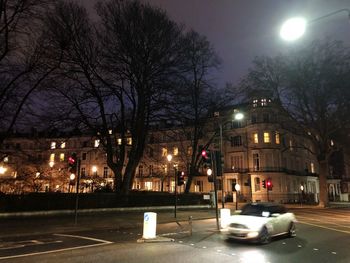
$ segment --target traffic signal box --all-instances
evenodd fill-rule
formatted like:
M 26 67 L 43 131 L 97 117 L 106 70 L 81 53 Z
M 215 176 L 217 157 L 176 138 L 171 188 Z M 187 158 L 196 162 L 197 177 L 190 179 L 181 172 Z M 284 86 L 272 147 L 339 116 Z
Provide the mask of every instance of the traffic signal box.
M 271 191 L 273 188 L 273 186 L 271 178 L 266 179 L 268 180 L 263 180 L 262 183 L 262 187 L 268 190 L 269 191 Z
M 74 174 L 76 173 L 77 167 L 77 157 L 76 153 L 72 153 L 68 158 L 69 171 Z
M 202 152 L 201 152 L 204 168 L 208 169 L 211 168 L 212 168 L 212 163 L 211 152 L 208 150 L 202 150 Z
M 183 171 L 178 171 L 177 174 L 177 185 L 179 186 L 184 185 L 185 176 L 185 172 Z

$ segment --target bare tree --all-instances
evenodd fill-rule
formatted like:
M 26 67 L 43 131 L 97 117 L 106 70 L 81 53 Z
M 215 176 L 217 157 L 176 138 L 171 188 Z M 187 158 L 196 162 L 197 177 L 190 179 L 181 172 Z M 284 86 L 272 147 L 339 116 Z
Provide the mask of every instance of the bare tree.
M 348 117 L 350 106 L 350 94 L 349 89 L 350 81 L 349 77 L 350 69 L 350 54 L 348 49 L 343 46 L 340 42 L 328 40 L 324 42 L 316 41 L 311 45 L 287 55 L 283 55 L 276 58 L 259 58 L 255 60 L 255 67 L 251 69 L 243 83 L 243 88 L 259 88 L 272 90 L 277 98 L 291 116 L 298 122 L 305 132 L 314 143 L 319 163 L 320 197 L 320 206 L 328 206 L 327 185 L 327 179 L 329 158 L 336 146 L 344 142 L 342 134 L 348 133 L 350 126 L 350 121 Z
M 59 66 L 50 64 L 43 56 L 46 50 L 45 43 L 40 25 L 42 16 L 45 10 L 48 6 L 46 0 L 15 0 L 9 1 L 5 0 L 0 2 L 0 128 L 0 144 L 10 134 L 19 118 L 30 97 L 48 75 Z

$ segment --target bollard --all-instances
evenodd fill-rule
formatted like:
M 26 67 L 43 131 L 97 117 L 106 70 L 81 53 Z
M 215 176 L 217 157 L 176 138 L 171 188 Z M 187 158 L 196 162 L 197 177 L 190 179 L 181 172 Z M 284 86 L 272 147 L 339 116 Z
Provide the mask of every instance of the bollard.
M 224 228 L 229 224 L 231 213 L 230 209 L 220 209 L 221 224 L 221 228 Z
M 192 236 L 192 216 L 189 216 L 189 228 L 190 236 Z
M 152 239 L 156 238 L 156 230 L 157 218 L 157 214 L 152 212 L 146 212 L 145 214 L 144 212 L 144 216 L 143 233 L 143 239 Z

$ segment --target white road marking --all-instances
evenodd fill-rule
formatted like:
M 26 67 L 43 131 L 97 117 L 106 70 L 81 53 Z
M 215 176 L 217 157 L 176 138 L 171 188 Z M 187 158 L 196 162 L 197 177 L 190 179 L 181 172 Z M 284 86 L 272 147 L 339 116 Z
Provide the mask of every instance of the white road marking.
M 301 221 L 297 221 L 300 223 L 314 226 L 326 229 L 335 231 L 345 233 L 350 234 L 350 231 L 341 230 L 329 227 L 319 225 L 311 223 Z
M 0 260 L 7 259 L 23 257 L 27 257 L 37 255 L 48 254 L 66 251 L 74 250 L 84 248 L 94 247 L 108 244 L 112 244 L 113 242 L 100 239 L 93 238 L 89 237 L 75 235 L 61 234 L 54 234 L 52 235 L 59 236 L 68 237 L 82 239 L 88 240 L 96 242 L 100 242 L 98 244 L 94 244 L 81 246 L 66 248 L 53 250 L 40 252 L 30 253 L 25 254 L 17 255 L 10 256 L 0 257 Z M 58 241 L 61 242 L 63 241 Z
M 113 243 L 113 242 L 100 239 L 93 238 L 89 237 L 74 235 L 60 234 L 54 234 L 52 235 L 60 236 L 69 237 L 83 239 L 89 240 L 102 243 L 106 244 L 110 244 Z

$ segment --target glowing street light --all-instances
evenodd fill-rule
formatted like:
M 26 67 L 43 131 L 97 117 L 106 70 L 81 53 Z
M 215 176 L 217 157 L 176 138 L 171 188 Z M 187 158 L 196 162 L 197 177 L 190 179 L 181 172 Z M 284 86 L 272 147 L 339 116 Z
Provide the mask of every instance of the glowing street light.
M 0 174 L 4 174 L 7 170 L 8 169 L 2 166 L 0 166 Z
M 349 15 L 348 16 L 350 20 L 350 9 L 341 9 L 336 11 L 335 11 L 322 16 L 312 20 L 307 21 L 305 18 L 301 17 L 297 17 L 291 18 L 287 20 L 283 23 L 281 28 L 280 31 L 280 37 L 284 40 L 289 41 L 293 41 L 298 39 L 303 36 L 306 31 L 308 25 L 309 25 L 323 19 L 341 12 L 345 12 Z

